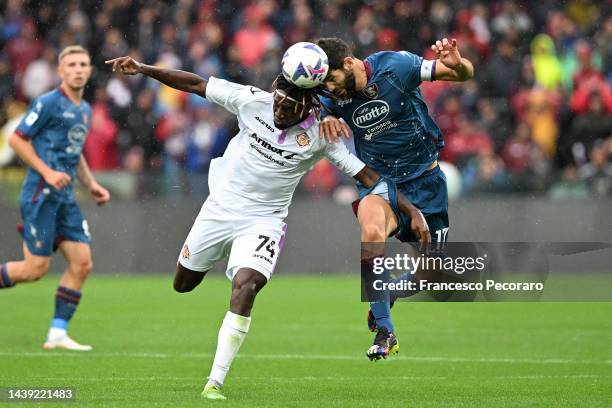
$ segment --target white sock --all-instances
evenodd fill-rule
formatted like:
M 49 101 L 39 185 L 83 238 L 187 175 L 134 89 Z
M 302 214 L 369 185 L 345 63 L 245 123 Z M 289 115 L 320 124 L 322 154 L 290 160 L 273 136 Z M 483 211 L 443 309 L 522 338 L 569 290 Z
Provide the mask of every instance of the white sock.
M 67 331 L 64 329 L 52 327 L 49 330 L 47 338 L 48 341 L 53 341 L 62 338 L 67 335 Z
M 251 318 L 238 315 L 228 311 L 225 317 L 222 325 L 219 331 L 217 348 L 211 372 L 208 378 L 209 382 L 214 381 L 222 385 L 233 360 L 237 354 L 245 338 L 250 326 Z

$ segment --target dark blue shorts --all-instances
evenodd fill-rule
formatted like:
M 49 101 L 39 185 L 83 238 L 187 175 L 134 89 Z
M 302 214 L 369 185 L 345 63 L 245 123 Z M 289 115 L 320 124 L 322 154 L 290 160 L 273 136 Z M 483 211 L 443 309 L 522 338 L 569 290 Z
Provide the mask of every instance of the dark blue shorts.
M 418 240 L 410 228 L 411 218 L 399 210 L 397 203 L 397 191 L 401 192 L 405 197 L 423 213 L 430 229 L 433 242 L 447 242 L 449 226 L 448 207 L 448 199 L 446 178 L 439 166 L 438 166 L 415 179 L 405 183 L 396 184 L 383 178 L 377 186 L 369 189 L 359 186 L 359 193 L 360 199 L 369 194 L 379 194 L 389 202 L 398 220 L 398 227 L 394 234 L 401 242 L 417 242 Z M 388 182 L 386 187 L 378 186 L 384 181 Z
M 71 241 L 89 243 L 91 239 L 87 222 L 84 218 L 80 209 L 75 201 L 65 201 L 51 195 L 41 196 L 35 201 L 20 201 L 20 207 L 24 225 L 23 238 L 31 254 L 42 256 L 50 256 L 54 249 L 54 245 L 62 241 Z

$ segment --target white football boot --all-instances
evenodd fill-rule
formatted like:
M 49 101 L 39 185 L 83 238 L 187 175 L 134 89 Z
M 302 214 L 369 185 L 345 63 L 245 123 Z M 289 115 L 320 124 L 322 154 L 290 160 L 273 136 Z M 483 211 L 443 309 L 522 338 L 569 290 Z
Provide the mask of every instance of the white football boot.
M 93 346 L 87 345 L 83 345 L 78 343 L 68 336 L 67 332 L 61 329 L 51 328 L 46 342 L 44 343 L 43 348 L 46 350 L 58 349 L 62 349 L 76 351 L 91 351 Z

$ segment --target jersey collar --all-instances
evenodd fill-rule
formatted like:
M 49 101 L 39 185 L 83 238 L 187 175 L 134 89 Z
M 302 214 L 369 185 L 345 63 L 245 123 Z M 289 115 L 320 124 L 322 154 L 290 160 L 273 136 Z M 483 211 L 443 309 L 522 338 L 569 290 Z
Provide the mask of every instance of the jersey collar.
M 366 73 L 367 81 L 368 83 L 371 77 L 371 71 L 372 73 L 371 64 L 366 60 L 363 61 Z
M 77 107 L 81 107 L 81 104 L 83 103 L 80 103 L 78 105 L 73 102 L 69 97 L 62 86 L 61 85 L 57 88 L 59 92 L 59 93 L 65 97 L 71 104 Z M 81 99 L 81 102 L 83 101 Z
M 303 130 L 307 130 L 309 128 L 314 124 L 316 120 L 316 116 L 314 112 L 308 116 L 308 117 L 298 124 L 298 126 L 302 128 Z
M 63 88 L 63 87 L 60 86 L 57 88 L 60 93 L 61 94 L 65 97 L 68 98 L 68 96 Z

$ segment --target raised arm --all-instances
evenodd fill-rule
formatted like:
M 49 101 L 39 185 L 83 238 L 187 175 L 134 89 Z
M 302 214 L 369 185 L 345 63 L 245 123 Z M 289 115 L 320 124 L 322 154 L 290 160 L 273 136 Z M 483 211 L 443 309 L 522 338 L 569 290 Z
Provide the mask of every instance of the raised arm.
M 119 72 L 125 75 L 131 75 L 142 74 L 150 77 L 172 88 L 187 92 L 194 93 L 205 98 L 207 81 L 198 75 L 186 71 L 160 68 L 154 66 L 143 64 L 128 56 L 105 61 L 106 64 L 112 64 L 113 72 Z
M 474 68 L 472 63 L 465 58 L 462 58 L 457 47 L 457 40 L 444 38 L 435 42 L 437 43 L 431 46 L 432 50 L 435 51 L 438 57 L 435 67 L 435 80 L 456 81 L 465 81 L 472 78 L 474 75 Z

